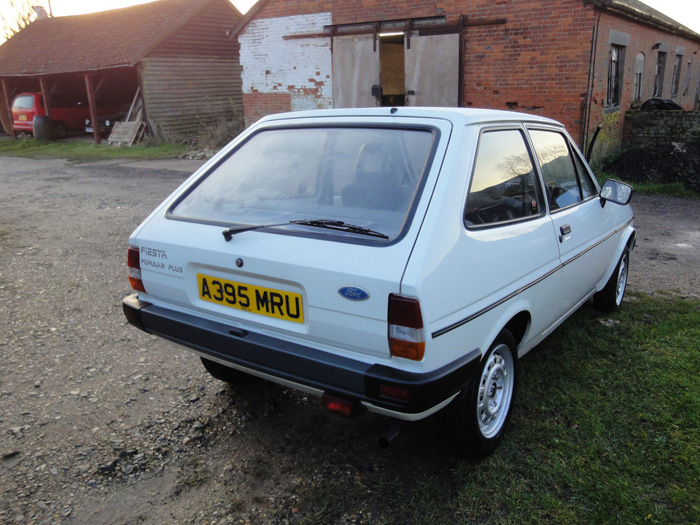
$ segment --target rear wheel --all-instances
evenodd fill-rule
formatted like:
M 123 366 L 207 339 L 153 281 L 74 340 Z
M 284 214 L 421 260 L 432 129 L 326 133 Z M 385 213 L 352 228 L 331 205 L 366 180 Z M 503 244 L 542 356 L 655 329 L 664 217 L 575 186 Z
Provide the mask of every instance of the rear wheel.
M 238 385 L 250 383 L 256 379 L 255 377 L 206 358 L 200 357 L 202 364 L 210 375 L 216 379 L 234 385 Z
M 594 295 L 594 304 L 598 309 L 609 312 L 619 309 L 623 300 L 626 288 L 629 265 L 629 249 L 625 249 L 613 273 L 603 289 Z
M 443 431 L 454 453 L 472 460 L 476 460 L 487 456 L 493 452 L 503 436 L 511 417 L 517 374 L 516 346 L 514 338 L 509 330 L 504 329 L 496 339 L 483 359 L 479 368 L 465 389 L 443 411 Z

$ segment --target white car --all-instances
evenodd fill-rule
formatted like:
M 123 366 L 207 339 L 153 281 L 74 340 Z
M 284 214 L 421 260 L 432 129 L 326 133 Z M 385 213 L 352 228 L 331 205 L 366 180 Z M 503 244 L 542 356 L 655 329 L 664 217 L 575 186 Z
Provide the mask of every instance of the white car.
M 349 416 L 367 410 L 404 420 L 420 420 L 441 410 L 456 450 L 474 459 L 489 454 L 502 437 L 510 416 L 517 375 L 517 361 L 588 300 L 610 310 L 620 306 L 626 287 L 629 255 L 635 241 L 629 186 L 610 180 L 600 189 L 588 166 L 561 123 L 532 115 L 490 110 L 399 107 L 301 112 L 265 117 L 231 143 L 172 194 L 135 230 L 129 240 L 128 271 L 134 293 L 123 300 L 125 315 L 134 326 L 193 349 L 213 376 L 233 384 L 254 375 L 321 396 L 326 409 Z

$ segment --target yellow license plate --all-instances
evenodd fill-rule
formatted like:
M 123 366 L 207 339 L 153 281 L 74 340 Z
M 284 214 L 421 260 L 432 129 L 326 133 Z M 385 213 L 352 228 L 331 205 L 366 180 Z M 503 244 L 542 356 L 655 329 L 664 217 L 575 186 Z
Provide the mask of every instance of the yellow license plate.
M 229 307 L 275 318 L 300 323 L 304 322 L 301 294 L 236 282 L 197 273 L 199 296 L 202 300 Z
M 19 115 L 19 117 L 18 117 L 20 121 L 27 121 L 27 116 L 25 115 Z

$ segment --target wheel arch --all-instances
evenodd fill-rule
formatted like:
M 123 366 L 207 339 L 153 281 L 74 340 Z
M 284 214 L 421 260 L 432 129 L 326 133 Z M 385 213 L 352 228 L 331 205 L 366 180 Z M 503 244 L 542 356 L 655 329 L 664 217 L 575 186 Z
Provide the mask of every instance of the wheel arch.
M 597 283 L 596 287 L 596 291 L 602 290 L 612 275 L 624 251 L 627 250 L 631 251 L 635 247 L 637 233 L 633 226 L 629 225 L 620 239 L 616 248 L 615 255 L 611 260 L 609 266 L 600 282 Z
M 490 333 L 487 343 L 483 345 L 484 349 L 490 348 L 493 343 L 504 330 L 508 330 L 514 338 L 515 348 L 512 349 L 514 353 L 514 358 L 518 360 L 518 349 L 525 338 L 532 321 L 532 316 L 525 304 L 521 302 L 514 310 L 508 312 L 502 319 L 500 323 L 495 324 Z M 482 350 L 482 359 L 483 359 L 487 350 Z M 503 322 L 504 318 L 507 321 Z
M 519 347 L 531 323 L 531 316 L 529 311 L 525 310 L 518 313 L 505 325 L 501 331 L 504 329 L 508 329 L 514 337 L 516 346 L 515 351 Z

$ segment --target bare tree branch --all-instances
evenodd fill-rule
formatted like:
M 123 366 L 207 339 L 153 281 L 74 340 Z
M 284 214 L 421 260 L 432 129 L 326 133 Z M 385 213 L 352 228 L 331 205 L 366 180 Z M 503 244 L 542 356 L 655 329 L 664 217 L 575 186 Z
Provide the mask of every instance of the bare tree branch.
M 33 8 L 35 6 L 45 7 L 47 13 L 50 12 L 50 7 L 41 6 L 48 3 L 34 0 L 0 0 L 0 43 L 9 38 L 20 31 L 38 17 Z

